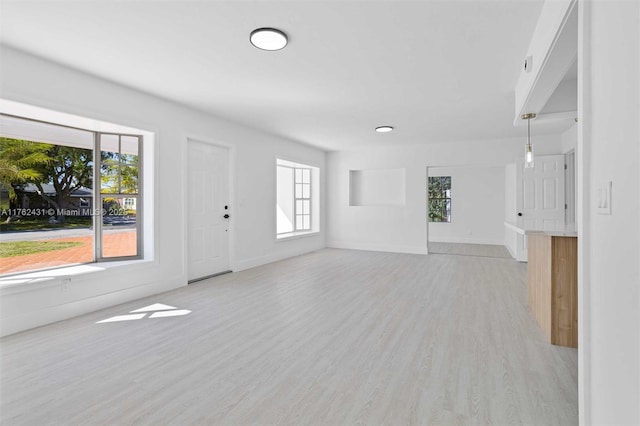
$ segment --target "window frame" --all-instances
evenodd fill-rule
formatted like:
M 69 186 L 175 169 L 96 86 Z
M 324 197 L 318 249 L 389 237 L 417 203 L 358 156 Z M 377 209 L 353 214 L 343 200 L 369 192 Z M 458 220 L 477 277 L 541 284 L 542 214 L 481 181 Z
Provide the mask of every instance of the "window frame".
M 95 203 L 95 208 L 98 213 L 93 215 L 93 223 L 95 231 L 94 240 L 94 263 L 115 261 L 134 260 L 144 259 L 144 240 L 143 229 L 144 207 L 140 200 L 144 200 L 144 191 L 143 179 L 144 175 L 143 164 L 143 135 L 111 132 L 94 132 L 94 166 L 94 181 L 93 196 L 100 203 Z M 101 182 L 101 169 L 102 165 L 101 154 L 101 136 L 110 135 L 119 137 L 119 154 L 121 151 L 121 140 L 123 136 L 128 137 L 134 137 L 138 139 L 138 150 L 137 161 L 138 171 L 137 194 L 122 193 L 121 177 L 119 172 L 118 181 L 118 189 L 121 191 L 117 193 L 103 193 Z M 136 198 L 136 255 L 104 257 L 102 240 L 103 234 L 104 213 L 103 204 L 105 198 Z M 121 170 L 120 163 L 119 170 Z
M 320 232 L 320 214 L 319 205 L 320 201 L 319 197 L 320 191 L 320 168 L 312 164 L 303 163 L 277 156 L 275 158 L 275 182 L 276 194 L 279 194 L 279 188 L 283 185 L 278 177 L 280 168 L 291 170 L 291 181 L 286 184 L 290 189 L 290 194 L 292 205 L 291 230 L 278 232 L 278 221 L 276 217 L 275 232 L 276 241 L 282 241 L 288 239 L 316 234 Z M 308 203 L 308 213 L 304 213 L 304 203 Z M 304 197 L 305 185 L 308 186 L 308 196 Z M 300 193 L 296 194 L 296 185 L 300 185 Z M 308 173 L 308 182 L 305 182 L 304 173 Z M 278 209 L 278 196 L 276 195 L 276 212 Z M 304 226 L 305 218 L 308 218 L 308 227 Z M 300 174 L 299 180 L 296 175 L 297 170 Z M 298 226 L 298 219 L 300 219 L 302 226 Z M 297 206 L 300 201 L 302 210 Z
M 294 191 L 293 195 L 294 205 L 294 232 L 309 232 L 313 229 L 312 218 L 312 171 L 310 167 L 293 167 L 294 183 Z M 298 212 L 298 200 L 304 206 L 304 202 L 308 200 L 309 206 L 308 213 L 304 213 L 304 207 L 302 208 L 302 212 Z M 308 215 L 309 221 L 309 226 L 304 228 L 304 217 Z M 308 186 L 309 196 L 304 198 L 304 191 L 305 185 Z M 308 172 L 309 178 L 309 182 L 304 182 L 304 176 L 305 172 Z M 298 216 L 300 216 L 302 221 L 302 227 L 298 228 Z M 300 170 L 301 181 L 298 183 L 297 174 Z M 300 185 L 300 197 L 297 196 L 298 185 Z
M 313 228 L 312 199 L 313 195 L 312 190 L 312 170 L 311 166 L 299 167 L 282 164 L 276 164 L 276 167 L 281 167 L 291 169 L 293 178 L 292 181 L 293 219 L 293 231 L 277 232 L 276 229 L 277 236 L 281 236 L 289 234 L 299 234 L 313 232 Z M 299 229 L 297 225 L 298 220 L 298 216 L 301 216 L 304 225 L 304 216 L 309 216 L 309 228 L 300 227 Z M 309 213 L 304 213 L 304 207 L 301 213 L 298 212 L 298 201 L 302 202 L 307 201 L 309 202 Z M 304 185 L 308 185 L 309 189 L 309 197 L 304 197 Z M 309 182 L 305 184 L 303 176 L 306 170 L 309 174 Z M 301 185 L 301 197 L 297 197 L 297 185 Z M 297 171 L 300 171 L 302 181 L 298 182 L 297 179 Z
M 16 119 L 77 130 L 93 134 L 93 142 L 92 147 L 93 153 L 93 186 L 92 190 L 93 208 L 92 217 L 93 233 L 92 262 L 80 263 L 86 265 L 111 262 L 135 261 L 144 259 L 144 237 L 143 233 L 144 209 L 144 170 L 143 166 L 144 138 L 143 134 L 120 132 L 103 132 L 70 125 L 13 114 L 0 112 L 0 115 Z M 133 137 L 137 138 L 138 146 L 137 163 L 138 171 L 137 194 L 123 193 L 101 193 L 101 168 L 102 164 L 100 146 L 100 135 L 113 135 Z M 105 216 L 102 206 L 103 196 L 109 197 L 136 198 L 136 254 L 132 255 L 105 257 L 102 255 L 103 247 L 103 220 Z M 32 269 L 23 271 L 0 274 L 3 277 L 33 273 L 49 270 L 71 267 L 79 264 L 67 264 L 58 266 Z M 59 145 L 49 142 L 43 142 L 55 145 Z M 32 142 L 39 142 L 23 139 Z

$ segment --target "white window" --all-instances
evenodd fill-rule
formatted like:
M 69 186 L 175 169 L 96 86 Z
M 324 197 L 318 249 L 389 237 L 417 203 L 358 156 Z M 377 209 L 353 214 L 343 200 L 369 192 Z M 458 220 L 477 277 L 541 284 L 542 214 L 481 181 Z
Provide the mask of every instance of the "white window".
M 0 259 L 10 257 L 18 262 L 0 265 L 0 275 L 85 263 L 113 260 L 139 259 L 143 257 L 143 237 L 141 219 L 142 176 L 140 172 L 143 136 L 137 135 L 95 132 L 32 119 L 0 114 L 0 160 L 9 167 L 9 172 L 2 176 L 2 185 L 9 189 L 9 200 L 0 213 L 0 220 L 7 222 L 0 229 L 0 234 L 12 232 L 13 240 L 3 244 Z M 68 230 L 74 231 L 74 241 L 68 241 Z M 46 240 L 35 231 L 47 230 Z M 49 251 L 51 256 L 28 256 Z
M 277 237 L 282 238 L 319 231 L 319 169 L 309 165 L 278 159 L 276 164 L 277 186 L 276 214 L 277 220 Z

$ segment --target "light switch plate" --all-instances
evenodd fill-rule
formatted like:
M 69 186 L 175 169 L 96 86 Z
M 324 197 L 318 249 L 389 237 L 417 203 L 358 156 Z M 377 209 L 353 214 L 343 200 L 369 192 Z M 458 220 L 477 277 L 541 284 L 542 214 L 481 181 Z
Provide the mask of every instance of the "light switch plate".
M 596 210 L 598 214 L 611 215 L 611 197 L 612 181 L 602 183 L 597 186 L 596 193 Z

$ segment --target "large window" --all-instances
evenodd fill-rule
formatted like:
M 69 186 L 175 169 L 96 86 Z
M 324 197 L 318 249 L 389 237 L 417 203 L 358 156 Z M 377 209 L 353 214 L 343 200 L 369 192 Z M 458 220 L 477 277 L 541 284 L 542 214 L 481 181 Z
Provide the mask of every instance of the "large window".
M 437 176 L 433 177 L 428 177 L 428 218 L 430 222 L 451 222 L 451 176 Z
M 319 173 L 318 168 L 304 164 L 278 159 L 276 164 L 277 188 L 276 214 L 277 218 L 277 234 L 278 238 L 319 231 L 319 208 L 318 179 Z
M 141 212 L 141 165 L 142 135 L 101 133 L 4 115 L 0 115 L 0 274 L 5 274 L 114 259 L 133 259 L 142 257 Z

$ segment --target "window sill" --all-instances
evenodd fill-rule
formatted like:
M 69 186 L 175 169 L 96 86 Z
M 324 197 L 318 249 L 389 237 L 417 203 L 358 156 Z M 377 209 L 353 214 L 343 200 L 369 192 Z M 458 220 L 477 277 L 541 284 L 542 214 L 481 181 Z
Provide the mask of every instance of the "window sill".
M 305 231 L 303 232 L 295 232 L 283 234 L 281 234 L 276 237 L 276 241 L 286 241 L 294 239 L 303 238 L 311 236 L 319 235 L 321 233 L 318 231 Z
M 128 266 L 136 266 L 152 262 L 148 260 L 140 259 L 138 260 L 120 261 L 80 264 L 72 265 L 51 269 L 29 272 L 2 277 L 0 277 L 0 290 L 2 294 L 7 294 L 28 291 L 36 287 L 41 288 L 57 285 L 63 280 L 113 269 Z

